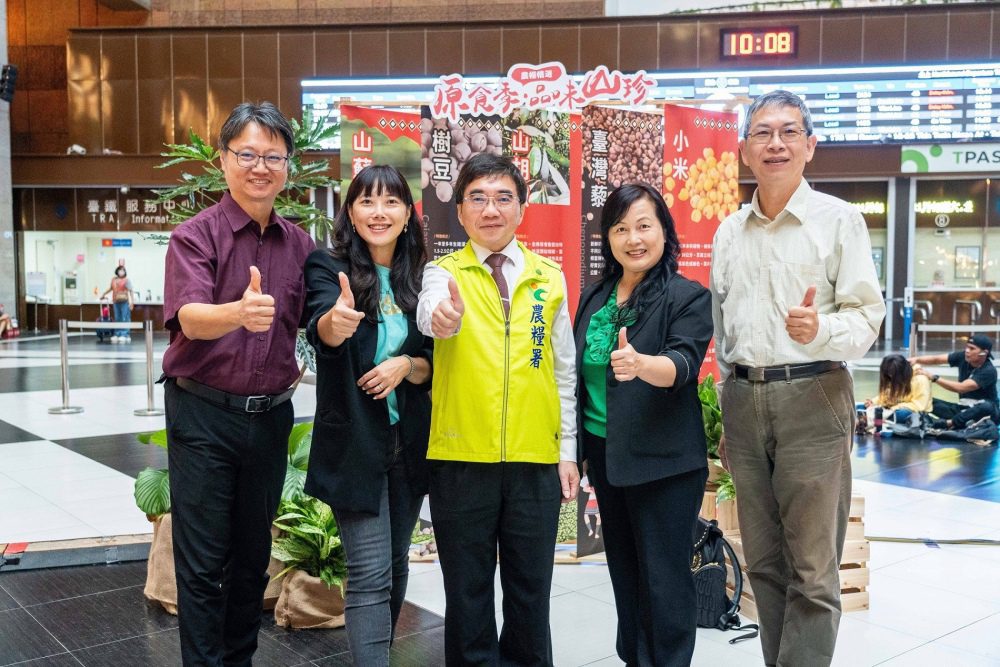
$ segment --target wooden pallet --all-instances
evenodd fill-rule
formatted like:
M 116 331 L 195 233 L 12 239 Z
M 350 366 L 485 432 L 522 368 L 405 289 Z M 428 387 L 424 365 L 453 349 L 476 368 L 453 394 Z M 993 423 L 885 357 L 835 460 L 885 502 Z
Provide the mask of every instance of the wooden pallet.
M 855 495 L 852 499 L 846 537 L 840 567 L 841 603 L 843 612 L 859 611 L 869 608 L 869 575 L 868 562 L 870 558 L 870 544 L 864 535 L 864 496 Z M 738 528 L 725 534 L 740 562 L 743 570 L 743 592 L 740 603 L 742 615 L 757 621 L 757 611 L 752 588 L 746 573 L 746 561 Z M 734 578 L 731 563 L 727 575 L 727 586 L 730 592 L 734 590 Z
M 717 492 L 713 490 L 706 490 L 704 495 L 700 512 L 700 516 L 707 520 L 716 520 L 720 529 L 726 534 L 734 532 L 738 532 L 737 504 L 737 500 L 728 500 L 717 503 Z

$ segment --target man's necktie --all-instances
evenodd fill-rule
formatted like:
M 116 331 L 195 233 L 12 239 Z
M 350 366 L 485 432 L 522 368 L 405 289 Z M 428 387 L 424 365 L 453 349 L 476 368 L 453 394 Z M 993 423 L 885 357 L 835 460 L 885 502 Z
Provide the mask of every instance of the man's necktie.
M 505 259 L 504 255 L 500 253 L 495 253 L 486 258 L 486 262 L 492 269 L 492 276 L 497 285 L 504 309 L 505 317 L 509 317 L 510 303 L 509 291 L 507 283 L 502 271 L 502 266 Z

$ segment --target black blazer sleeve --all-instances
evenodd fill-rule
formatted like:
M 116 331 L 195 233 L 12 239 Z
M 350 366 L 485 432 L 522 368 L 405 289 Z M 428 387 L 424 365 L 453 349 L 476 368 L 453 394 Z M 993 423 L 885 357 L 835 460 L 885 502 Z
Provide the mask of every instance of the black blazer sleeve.
M 336 355 L 343 351 L 344 345 L 334 348 L 325 345 L 318 335 L 317 328 L 319 319 L 333 308 L 341 293 L 338 274 L 342 271 L 349 274 L 349 264 L 333 258 L 327 249 L 317 249 L 308 256 L 304 270 L 306 289 L 306 300 L 305 313 L 307 338 L 320 355 Z
M 341 293 L 338 275 L 340 271 L 350 274 L 350 267 L 344 262 L 333 258 L 327 250 L 316 250 L 308 258 L 305 264 L 307 335 L 317 351 L 317 403 L 311 451 L 305 491 L 335 508 L 378 514 L 382 477 L 388 469 L 396 443 L 389 422 L 386 400 L 374 400 L 356 385 L 358 379 L 373 368 L 378 333 L 376 325 L 366 320 L 361 321 L 354 335 L 336 348 L 324 345 L 317 333 L 317 321 L 334 306 Z M 395 389 L 399 412 L 399 437 L 411 489 L 417 494 L 425 492 L 427 484 L 426 453 L 430 419 L 429 382 L 418 386 L 404 380 Z M 400 353 L 432 360 L 433 341 L 417 331 L 414 313 L 406 313 L 408 332 Z

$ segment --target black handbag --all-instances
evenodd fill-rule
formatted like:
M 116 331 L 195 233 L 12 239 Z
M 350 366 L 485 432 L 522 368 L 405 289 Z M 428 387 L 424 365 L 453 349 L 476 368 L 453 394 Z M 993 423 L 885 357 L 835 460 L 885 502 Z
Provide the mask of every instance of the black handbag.
M 714 520 L 709 521 L 698 516 L 691 569 L 696 589 L 697 611 L 697 626 L 722 630 L 741 629 L 753 631 L 730 640 L 731 644 L 742 640 L 758 636 L 758 626 L 751 624 L 742 627 L 739 613 L 743 584 L 743 576 L 737 556 Z M 732 563 L 735 584 L 732 598 L 728 593 L 726 585 L 727 575 L 726 555 Z

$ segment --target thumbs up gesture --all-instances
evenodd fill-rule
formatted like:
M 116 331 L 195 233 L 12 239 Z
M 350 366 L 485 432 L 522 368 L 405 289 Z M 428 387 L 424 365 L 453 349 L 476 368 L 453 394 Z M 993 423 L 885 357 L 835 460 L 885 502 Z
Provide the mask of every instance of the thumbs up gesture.
M 449 297 L 440 301 L 432 314 L 431 326 L 434 337 L 439 338 L 447 338 L 457 333 L 465 310 L 464 302 L 461 297 L 455 278 L 449 278 L 448 285 Z
M 791 339 L 801 344 L 807 344 L 813 341 L 817 336 L 819 323 L 817 310 L 814 304 L 816 289 L 815 285 L 810 285 L 807 289 L 800 305 L 789 309 L 785 320 L 787 332 Z
M 616 380 L 623 382 L 632 380 L 636 378 L 639 372 L 640 360 L 640 356 L 628 341 L 626 333 L 626 327 L 620 327 L 618 338 L 618 346 L 616 350 L 612 351 L 610 358 L 611 367 Z
M 274 299 L 271 295 L 263 294 L 261 286 L 261 274 L 256 266 L 251 266 L 249 270 L 250 276 L 250 282 L 241 299 L 238 313 L 240 325 L 247 330 L 255 333 L 268 331 L 273 321 L 275 309 L 274 304 Z
M 351 289 L 348 277 L 343 271 L 338 273 L 341 292 L 330 312 L 330 324 L 333 337 L 341 342 L 353 336 L 360 322 L 365 316 L 364 312 L 354 311 L 355 299 Z

